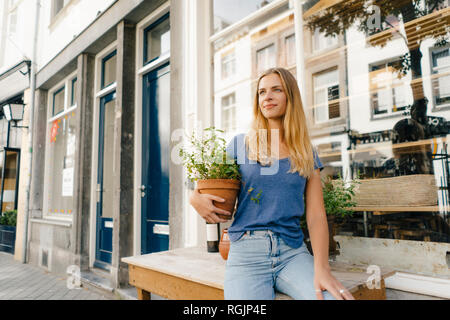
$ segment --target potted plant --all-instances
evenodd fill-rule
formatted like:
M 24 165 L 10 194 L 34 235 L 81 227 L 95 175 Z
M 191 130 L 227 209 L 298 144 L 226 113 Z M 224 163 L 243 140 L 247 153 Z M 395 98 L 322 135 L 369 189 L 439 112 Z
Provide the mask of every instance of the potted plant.
M 218 135 L 225 131 L 211 127 L 204 129 L 204 133 L 201 137 L 197 137 L 193 132 L 189 140 L 190 144 L 189 148 L 181 148 L 179 154 L 187 171 L 188 179 L 192 182 L 196 181 L 199 192 L 218 196 L 226 200 L 224 202 L 214 202 L 214 206 L 233 213 L 238 193 L 240 189 L 240 184 L 241 176 L 239 171 L 239 167 L 235 159 L 228 159 L 226 151 L 226 141 Z M 231 219 L 231 216 L 216 214 L 223 219 Z
M 356 188 L 360 182 L 358 178 L 354 180 L 344 181 L 340 175 L 339 175 L 338 179 L 332 179 L 329 177 L 322 179 L 322 186 L 324 205 L 327 216 L 327 220 L 329 232 L 329 253 L 333 255 L 336 251 L 336 243 L 333 238 L 337 234 L 338 228 L 347 222 L 349 218 L 353 216 L 354 211 L 350 209 L 358 204 L 354 200 Z M 312 253 L 312 248 L 310 243 L 309 234 L 306 227 L 306 215 L 302 215 L 301 224 L 305 237 L 305 242 L 307 245 L 310 252 Z
M 14 253 L 15 240 L 16 236 L 17 210 L 10 211 L 4 211 L 0 217 L 0 251 L 6 251 L 4 252 Z

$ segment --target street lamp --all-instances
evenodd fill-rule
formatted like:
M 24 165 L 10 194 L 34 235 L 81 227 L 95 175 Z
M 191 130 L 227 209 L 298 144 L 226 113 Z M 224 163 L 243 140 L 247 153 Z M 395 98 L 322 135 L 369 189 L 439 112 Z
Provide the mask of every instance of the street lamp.
M 22 128 L 29 128 L 26 126 L 17 126 L 17 121 L 19 121 L 23 120 L 23 116 L 25 104 L 15 103 L 11 103 L 3 106 L 3 112 L 5 116 L 8 121 L 13 121 L 14 123 L 13 127 Z

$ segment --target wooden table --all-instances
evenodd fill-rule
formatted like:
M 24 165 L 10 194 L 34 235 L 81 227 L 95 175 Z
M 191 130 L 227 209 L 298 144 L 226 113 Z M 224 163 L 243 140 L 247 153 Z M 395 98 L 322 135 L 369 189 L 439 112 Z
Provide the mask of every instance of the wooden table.
M 131 257 L 122 258 L 122 261 L 129 265 L 129 283 L 137 288 L 138 300 L 150 300 L 150 292 L 168 299 L 181 300 L 224 300 L 223 287 L 226 263 L 221 257 L 219 253 L 207 253 L 205 247 L 190 247 Z M 392 270 L 381 270 L 381 289 L 368 289 L 366 282 L 370 274 L 366 273 L 366 266 L 359 266 L 347 265 L 342 263 L 330 262 L 333 274 L 353 295 L 355 299 L 376 300 L 386 300 L 384 281 L 385 277 L 394 273 Z M 285 295 L 277 293 L 276 299 L 292 299 Z

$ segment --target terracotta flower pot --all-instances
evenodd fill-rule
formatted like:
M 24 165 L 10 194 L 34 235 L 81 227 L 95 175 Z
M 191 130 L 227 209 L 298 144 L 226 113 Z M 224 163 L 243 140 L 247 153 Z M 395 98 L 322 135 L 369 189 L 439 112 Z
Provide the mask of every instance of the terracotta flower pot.
M 227 260 L 230 247 L 230 242 L 228 234 L 228 229 L 226 228 L 222 230 L 222 233 L 221 238 L 219 244 L 219 251 L 221 255 L 224 260 Z
M 197 180 L 197 188 L 201 194 L 209 194 L 217 196 L 225 199 L 225 202 L 219 202 L 213 201 L 214 206 L 227 211 L 234 213 L 234 209 L 238 193 L 240 189 L 240 181 L 233 179 L 210 179 L 206 180 Z M 217 214 L 221 219 L 231 220 L 232 216 Z

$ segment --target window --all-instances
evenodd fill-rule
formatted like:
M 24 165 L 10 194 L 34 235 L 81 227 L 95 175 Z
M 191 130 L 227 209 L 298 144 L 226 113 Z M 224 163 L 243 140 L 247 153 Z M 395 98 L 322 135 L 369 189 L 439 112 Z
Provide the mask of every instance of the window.
M 449 48 L 442 49 L 436 50 L 432 53 L 432 85 L 433 99 L 436 106 L 441 106 L 450 103 L 450 57 Z
M 71 106 L 72 106 L 76 105 L 77 99 L 76 101 L 77 89 L 77 78 L 74 78 L 71 82 Z
M 234 50 L 233 52 L 226 54 L 222 57 L 222 79 L 225 79 L 230 77 L 235 74 L 235 68 L 236 62 Z
M 70 1 L 71 0 L 53 0 L 52 13 L 52 17 L 56 16 Z
M 53 94 L 53 112 L 52 114 L 53 116 L 58 114 L 64 110 L 65 100 L 65 87 L 63 87 L 59 89 Z
M 337 44 L 339 42 L 338 41 L 337 37 L 326 36 L 317 29 L 315 29 L 313 37 L 313 50 L 314 52 L 323 50 L 331 47 Z
M 407 85 L 404 80 L 399 79 L 401 66 L 401 60 L 396 60 L 389 62 L 385 62 L 370 66 L 370 72 L 369 76 L 371 97 L 371 103 L 373 115 L 379 115 L 383 114 L 386 115 L 406 110 L 407 102 Z
M 275 46 L 276 45 L 272 44 L 270 45 L 257 51 L 257 71 L 258 75 L 262 73 L 264 71 L 268 69 L 276 66 L 276 59 Z
M 285 38 L 286 58 L 286 65 L 289 66 L 295 65 L 296 61 L 296 57 L 295 38 L 295 34 L 293 34 Z
M 336 68 L 335 70 L 323 72 L 319 74 L 313 75 L 314 97 L 314 114 L 316 123 L 323 122 L 332 119 L 340 117 L 339 100 L 339 88 L 338 71 Z
M 9 13 L 8 32 L 8 36 L 13 37 L 16 35 L 17 29 L 17 8 L 15 8 Z
M 102 70 L 101 83 L 101 87 L 102 89 L 110 85 L 115 82 L 116 82 L 116 66 L 117 62 L 116 51 L 115 49 L 114 51 L 102 59 Z
M 64 81 L 63 86 L 59 85 L 49 93 L 51 99 L 49 103 L 50 109 L 48 116 L 47 128 L 45 184 L 45 196 L 47 200 L 45 205 L 44 216 L 50 218 L 59 218 L 70 219 L 74 208 L 74 201 L 73 197 L 75 161 L 76 138 L 76 134 L 78 127 L 76 120 L 76 100 L 77 82 L 76 78 L 72 76 Z
M 148 63 L 166 54 L 170 53 L 170 23 L 169 14 L 166 14 L 161 18 L 153 24 L 148 27 L 144 32 L 144 64 Z
M 225 132 L 229 133 L 230 132 L 234 132 L 236 129 L 236 112 L 235 97 L 235 93 L 233 93 L 226 96 L 222 97 L 222 128 Z

